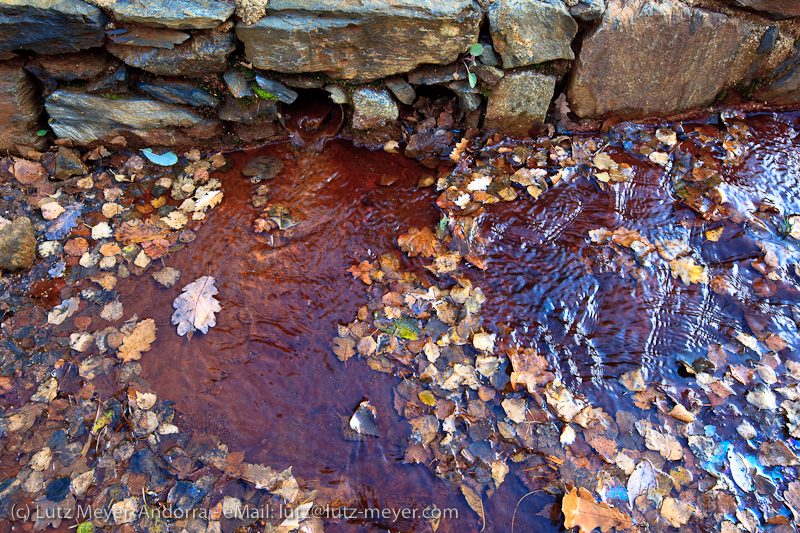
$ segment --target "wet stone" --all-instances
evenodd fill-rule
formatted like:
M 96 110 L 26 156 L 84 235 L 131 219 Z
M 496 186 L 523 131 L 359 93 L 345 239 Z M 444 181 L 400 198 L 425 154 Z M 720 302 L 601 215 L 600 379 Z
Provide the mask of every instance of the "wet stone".
M 319 89 L 323 88 L 324 83 L 319 77 L 311 75 L 297 74 L 289 74 L 281 78 L 282 83 L 290 87 L 305 89 Z
M 68 477 L 61 477 L 59 478 L 55 478 L 46 485 L 45 493 L 48 500 L 54 502 L 59 502 L 63 500 L 69 492 L 70 478 Z
M 219 101 L 206 91 L 200 88 L 188 83 L 154 82 L 147 82 L 141 80 L 135 84 L 138 89 L 162 101 L 175 104 L 184 104 L 194 106 L 215 106 L 219 105 Z
M 81 176 L 88 173 L 88 169 L 85 164 L 81 161 L 79 157 L 74 151 L 62 146 L 58 148 L 55 160 L 55 167 L 54 178 L 58 180 L 64 180 L 74 176 Z
M 336 104 L 341 104 L 343 105 L 348 104 L 349 100 L 347 92 L 341 85 L 333 84 L 327 84 L 324 88 L 330 95 L 332 101 Z
M 276 97 L 281 102 L 288 104 L 292 104 L 296 99 L 299 94 L 277 82 L 269 79 L 261 75 L 256 75 L 255 80 L 259 87 L 263 90 Z
M 459 63 L 455 63 L 447 66 L 424 66 L 408 74 L 408 82 L 413 85 L 434 85 L 467 79 L 467 71 L 463 64 Z
M 399 101 L 407 105 L 412 105 L 416 97 L 416 93 L 411 85 L 406 80 L 401 77 L 395 77 L 384 80 L 384 83 Z
M 9 224 L 0 229 L 0 269 L 15 271 L 27 268 L 32 264 L 35 257 L 36 249 L 36 239 L 33 227 L 30 220 L 26 217 L 19 217 Z
M 399 112 L 397 105 L 387 90 L 379 90 L 367 87 L 362 87 L 353 92 L 352 98 L 353 110 L 352 125 L 354 129 L 361 130 L 374 129 L 382 127 L 398 119 Z
M 223 78 L 229 91 L 234 98 L 254 97 L 254 93 L 250 85 L 250 81 L 242 72 L 235 70 L 224 72 Z
M 180 510 L 188 510 L 197 506 L 205 495 L 206 491 L 199 488 L 189 481 L 180 481 L 171 489 L 166 500 Z
M 250 177 L 257 177 L 261 180 L 268 180 L 278 176 L 283 169 L 284 165 L 282 160 L 277 158 L 264 156 L 257 156 L 248 161 L 242 171 L 242 175 Z

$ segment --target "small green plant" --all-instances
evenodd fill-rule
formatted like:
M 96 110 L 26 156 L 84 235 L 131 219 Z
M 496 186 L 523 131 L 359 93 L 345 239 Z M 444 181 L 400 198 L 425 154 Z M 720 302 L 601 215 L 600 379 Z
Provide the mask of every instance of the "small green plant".
M 470 64 L 474 67 L 476 63 L 476 58 L 482 54 L 485 48 L 479 43 L 475 43 L 469 48 L 469 53 L 460 60 L 465 66 L 468 76 L 468 83 L 473 89 L 477 83 L 477 77 L 469 68 Z
M 254 84 L 252 87 L 254 91 L 258 98 L 262 99 L 267 100 L 277 101 L 278 99 L 276 96 L 262 89 Z
M 47 135 L 49 131 L 45 129 L 40 129 L 42 130 L 38 130 L 36 134 L 38 137 L 42 137 Z
M 101 96 L 107 99 L 114 100 L 119 100 L 123 99 L 127 97 L 127 95 L 122 93 L 115 93 L 105 92 L 107 93 L 102 93 Z

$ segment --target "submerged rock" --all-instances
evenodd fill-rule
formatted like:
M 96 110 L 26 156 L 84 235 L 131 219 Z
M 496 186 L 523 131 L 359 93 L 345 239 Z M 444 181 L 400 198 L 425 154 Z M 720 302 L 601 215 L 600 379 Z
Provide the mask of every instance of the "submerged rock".
M 51 119 L 51 127 L 59 138 L 70 138 L 79 144 L 87 144 L 125 134 L 133 135 L 146 145 L 160 144 L 165 145 L 183 144 L 198 139 L 207 139 L 219 134 L 221 125 L 218 121 L 205 119 L 191 109 L 145 97 L 133 96 L 120 99 L 109 99 L 72 90 L 58 90 L 47 98 L 45 106 Z
M 0 53 L 18 50 L 28 50 L 44 54 L 54 54 L 79 51 L 87 48 L 101 46 L 104 38 L 103 26 L 107 18 L 97 7 L 78 0 L 5 0 L 0 3 Z
M 528 135 L 531 128 L 544 122 L 555 89 L 556 77 L 551 75 L 546 75 L 533 70 L 507 72 L 492 91 L 489 97 L 484 125 L 485 128 L 495 128 L 508 135 L 523 136 Z
M 155 74 L 164 75 L 199 77 L 210 73 L 223 72 L 227 66 L 227 58 L 236 49 L 236 39 L 232 32 L 219 34 L 210 32 L 197 33 L 188 41 L 176 46 L 172 49 L 164 49 L 149 47 L 127 46 L 113 43 L 107 43 L 106 48 L 114 55 L 130 66 L 136 67 Z
M 36 240 L 34 231 L 30 220 L 26 217 L 19 217 L 9 224 L 6 225 L 0 229 L 0 269 L 11 270 L 13 271 L 27 268 L 32 264 L 35 257 L 36 245 Z
M 493 41 L 494 50 L 501 55 L 504 68 L 510 68 L 531 65 L 557 59 L 574 59 L 571 43 L 577 32 L 578 27 L 561 0 L 498 0 L 487 9 Z
M 244 44 L 246 59 L 256 67 L 285 73 L 322 72 L 333 78 L 352 80 L 358 82 L 374 80 L 410 70 L 422 64 L 444 64 L 453 62 L 477 40 L 481 16 L 478 4 L 473 0 L 453 0 L 446 2 L 431 2 L 424 0 L 409 0 L 400 4 L 374 0 L 331 2 L 320 0 L 271 0 L 266 16 L 251 25 L 237 24 L 237 35 Z
M 354 91 L 352 95 L 353 114 L 352 119 L 352 127 L 357 130 L 364 130 L 381 128 L 398 119 L 399 113 L 397 104 L 387 90 L 383 89 L 375 89 L 367 87 L 361 87 Z
M 193 106 L 215 106 L 219 105 L 219 101 L 206 91 L 189 83 L 171 82 L 148 82 L 141 80 L 136 83 L 136 87 L 140 90 L 162 101 L 177 104 L 185 104 Z
M 212 0 L 116 0 L 104 4 L 111 11 L 117 20 L 158 28 L 180 29 L 212 29 L 229 18 L 235 10 L 235 4 L 231 2 Z
M 0 151 L 16 151 L 16 145 L 42 148 L 45 143 L 45 139 L 36 135 L 40 115 L 42 110 L 38 102 L 38 93 L 36 83 L 32 76 L 24 70 L 22 59 L 0 63 Z
M 721 14 L 690 7 L 677 0 L 610 0 L 599 26 L 588 33 L 584 40 L 568 89 L 568 96 L 571 108 L 579 117 L 599 117 L 609 112 L 625 117 L 674 113 L 710 104 L 726 84 L 730 67 L 751 29 L 748 22 Z

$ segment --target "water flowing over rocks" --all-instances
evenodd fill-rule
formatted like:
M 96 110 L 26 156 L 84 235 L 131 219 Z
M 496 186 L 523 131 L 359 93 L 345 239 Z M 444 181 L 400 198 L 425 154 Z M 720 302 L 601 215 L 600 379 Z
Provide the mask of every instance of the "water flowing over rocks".
M 369 81 L 409 71 L 422 64 L 439 64 L 450 63 L 477 41 L 481 15 L 478 5 L 472 0 L 451 0 L 440 2 L 429 0 L 406 0 L 389 5 L 375 0 L 356 1 L 349 0 L 333 3 L 319 1 L 271 0 L 266 16 L 253 25 L 238 24 L 237 36 L 244 43 L 246 59 L 259 68 L 289 73 L 320 71 L 331 77 L 359 82 Z

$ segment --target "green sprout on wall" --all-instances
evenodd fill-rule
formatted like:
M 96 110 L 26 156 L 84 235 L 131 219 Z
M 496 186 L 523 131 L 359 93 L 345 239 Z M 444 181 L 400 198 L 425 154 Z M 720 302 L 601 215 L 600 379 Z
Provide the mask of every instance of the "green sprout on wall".
M 476 58 L 482 54 L 485 48 L 479 43 L 474 43 L 470 48 L 468 54 L 461 59 L 464 64 L 467 71 L 469 84 L 472 89 L 477 85 L 477 77 L 469 68 L 470 64 L 474 67 L 476 63 Z
M 278 99 L 276 96 L 262 89 L 255 84 L 253 84 L 252 88 L 257 97 L 261 99 L 268 100 L 277 101 Z

